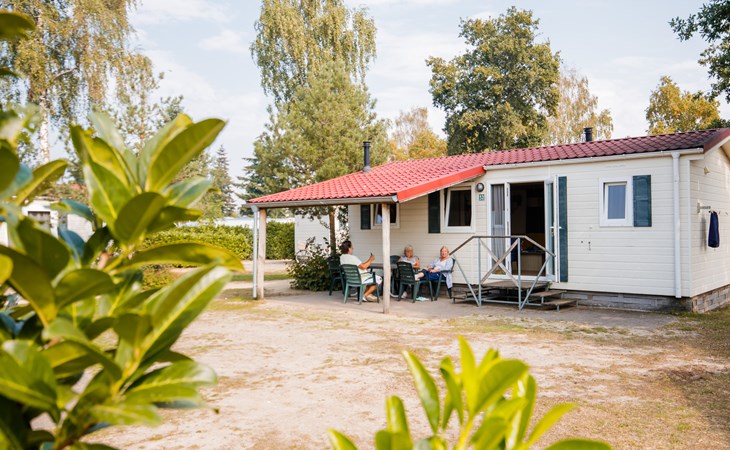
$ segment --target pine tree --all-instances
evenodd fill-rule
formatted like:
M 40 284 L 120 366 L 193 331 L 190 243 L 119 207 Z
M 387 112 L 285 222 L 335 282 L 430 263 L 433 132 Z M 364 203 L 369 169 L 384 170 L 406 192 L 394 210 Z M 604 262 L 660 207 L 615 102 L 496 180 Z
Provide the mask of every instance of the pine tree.
M 214 188 L 218 190 L 212 194 L 212 202 L 220 213 L 221 217 L 229 217 L 234 215 L 236 211 L 236 207 L 233 195 L 233 182 L 229 173 L 229 164 L 227 154 L 222 144 L 216 154 L 210 174 Z

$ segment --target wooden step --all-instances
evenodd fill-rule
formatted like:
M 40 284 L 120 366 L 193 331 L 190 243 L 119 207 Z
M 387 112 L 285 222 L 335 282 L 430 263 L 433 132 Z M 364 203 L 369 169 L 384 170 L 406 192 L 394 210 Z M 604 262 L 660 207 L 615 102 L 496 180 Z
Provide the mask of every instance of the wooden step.
M 555 306 L 557 311 L 559 312 L 561 306 L 566 306 L 564 305 L 572 306 L 576 306 L 577 302 L 577 300 L 573 299 L 557 299 L 553 300 L 545 301 L 544 305 L 548 306 Z
M 552 297 L 557 297 L 568 291 L 562 290 L 544 290 L 546 291 L 535 292 L 531 293 L 531 297 L 543 298 Z

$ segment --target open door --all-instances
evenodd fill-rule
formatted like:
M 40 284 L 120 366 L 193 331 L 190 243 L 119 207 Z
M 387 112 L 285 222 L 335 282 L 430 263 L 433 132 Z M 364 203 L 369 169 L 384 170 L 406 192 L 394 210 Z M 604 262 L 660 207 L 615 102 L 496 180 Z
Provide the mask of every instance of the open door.
M 550 178 L 544 182 L 545 218 L 545 246 L 548 251 L 556 255 L 556 245 L 558 225 L 557 220 L 557 206 L 555 200 L 555 188 L 556 184 L 554 178 Z M 556 266 L 557 258 L 547 254 L 546 275 L 551 282 L 556 280 L 557 267 Z
M 509 195 L 509 184 L 496 184 L 491 186 L 491 210 L 490 235 L 495 236 L 508 236 L 510 232 L 509 227 L 510 208 Z M 498 257 L 504 254 L 509 244 L 508 238 L 502 238 L 492 237 L 491 248 L 492 252 Z M 505 262 L 505 267 L 511 268 L 511 258 L 508 256 Z M 495 264 L 496 260 L 492 259 L 490 264 Z

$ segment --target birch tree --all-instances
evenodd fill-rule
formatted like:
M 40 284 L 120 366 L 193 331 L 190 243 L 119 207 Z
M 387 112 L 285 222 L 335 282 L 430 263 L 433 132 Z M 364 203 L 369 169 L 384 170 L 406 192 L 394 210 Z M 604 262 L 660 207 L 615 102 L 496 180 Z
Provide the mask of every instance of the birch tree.
M 648 107 L 646 111 L 646 117 L 649 124 L 648 134 L 661 134 L 699 130 L 713 127 L 720 118 L 718 110 L 719 104 L 717 100 L 707 98 L 703 92 L 699 91 L 694 93 L 687 91 L 682 92 L 679 86 L 669 76 L 663 76 L 658 86 L 651 94 Z

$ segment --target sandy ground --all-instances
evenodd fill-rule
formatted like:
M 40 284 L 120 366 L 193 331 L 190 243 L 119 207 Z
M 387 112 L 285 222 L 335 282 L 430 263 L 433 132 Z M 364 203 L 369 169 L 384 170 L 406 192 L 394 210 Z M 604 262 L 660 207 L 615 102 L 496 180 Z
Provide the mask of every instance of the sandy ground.
M 430 303 L 393 302 L 391 314 L 383 316 L 381 304 L 343 304 L 341 294 L 290 292 L 286 281 L 267 282 L 267 301 L 243 302 L 236 298 L 251 287 L 248 283 L 233 283 L 186 332 L 175 348 L 213 367 L 219 375 L 218 386 L 203 389 L 211 409 L 163 412 L 165 423 L 157 428 L 129 427 L 102 431 L 94 439 L 123 448 L 156 449 L 241 449 L 328 448 L 326 429 L 335 428 L 352 437 L 361 448 L 373 448 L 373 435 L 385 425 L 385 396 L 398 395 L 404 400 L 415 437 L 426 436 L 427 426 L 401 353 L 404 348 L 417 353 L 434 375 L 441 357 L 448 355 L 458 359 L 457 335 L 465 335 L 480 357 L 490 346 L 499 349 L 504 357 L 526 360 L 539 385 L 538 416 L 557 403 L 570 402 L 578 405 L 540 442 L 541 448 L 563 437 L 576 436 L 606 439 L 617 448 L 730 449 L 727 407 L 730 365 L 727 359 L 694 342 L 692 332 L 684 330 L 674 316 L 571 308 L 560 311 L 516 311 L 513 307 L 452 304 L 446 300 Z M 715 392 L 696 392 L 692 387 L 719 390 Z

